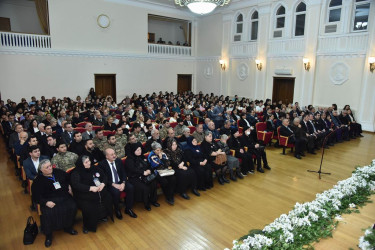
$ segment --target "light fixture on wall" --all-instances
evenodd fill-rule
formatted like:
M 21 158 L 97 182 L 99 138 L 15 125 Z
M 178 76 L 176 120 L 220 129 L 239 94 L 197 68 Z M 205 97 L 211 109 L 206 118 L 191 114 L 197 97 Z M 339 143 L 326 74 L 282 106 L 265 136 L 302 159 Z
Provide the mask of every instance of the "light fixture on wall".
M 258 59 L 255 60 L 255 61 L 257 69 L 260 71 L 262 70 L 262 64 L 260 60 Z
M 369 57 L 368 62 L 369 60 L 370 69 L 370 71 L 372 74 L 375 69 L 375 57 Z
M 309 71 L 310 67 L 311 67 L 310 64 L 309 59 L 307 58 L 303 58 L 303 62 L 305 70 L 308 71 Z
M 221 59 L 220 61 L 219 59 L 220 66 L 223 71 L 225 71 L 226 68 L 225 61 Z
M 202 15 L 210 13 L 218 6 L 223 6 L 229 3 L 231 1 L 229 0 L 175 0 L 175 4 L 177 4 L 181 6 L 186 6 L 194 13 Z

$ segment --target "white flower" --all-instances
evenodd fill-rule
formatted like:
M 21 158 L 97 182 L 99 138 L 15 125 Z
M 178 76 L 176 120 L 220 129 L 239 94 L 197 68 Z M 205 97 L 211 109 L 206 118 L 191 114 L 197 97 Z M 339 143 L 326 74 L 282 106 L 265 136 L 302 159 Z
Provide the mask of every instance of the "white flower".
M 357 206 L 353 203 L 350 203 L 349 206 L 351 208 L 355 208 Z

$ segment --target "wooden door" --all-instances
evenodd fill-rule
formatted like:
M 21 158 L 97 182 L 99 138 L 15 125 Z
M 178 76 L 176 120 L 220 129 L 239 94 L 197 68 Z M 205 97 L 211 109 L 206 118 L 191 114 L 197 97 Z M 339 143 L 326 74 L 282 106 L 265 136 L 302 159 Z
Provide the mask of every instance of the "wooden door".
M 12 32 L 11 31 L 11 29 L 10 18 L 0 17 L 0 31 Z
M 105 97 L 109 95 L 112 96 L 113 100 L 116 101 L 116 75 L 114 74 L 95 74 L 95 91 L 97 96 L 102 95 L 100 96 Z
M 293 103 L 294 89 L 295 78 L 290 78 L 274 77 L 273 86 L 273 90 L 272 101 L 274 101 L 278 102 L 281 100 L 284 104 Z
M 177 91 L 178 93 L 182 93 L 186 91 L 191 91 L 192 79 L 192 75 L 185 75 L 179 74 L 178 76 Z

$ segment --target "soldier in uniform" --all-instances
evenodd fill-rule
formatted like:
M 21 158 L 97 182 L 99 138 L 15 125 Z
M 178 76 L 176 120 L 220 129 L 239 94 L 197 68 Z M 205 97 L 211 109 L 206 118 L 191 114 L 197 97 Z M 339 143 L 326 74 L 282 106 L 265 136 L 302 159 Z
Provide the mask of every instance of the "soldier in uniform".
M 115 135 L 111 135 L 111 134 L 107 136 L 107 141 L 104 145 L 103 148 L 103 152 L 105 152 L 105 150 L 109 148 L 113 149 L 118 157 L 121 158 L 125 157 L 125 151 L 124 147 L 121 143 L 116 141 L 116 139 Z
M 124 148 L 127 143 L 127 135 L 123 134 L 123 130 L 122 127 L 118 127 L 116 130 L 116 132 L 115 137 L 117 142 L 121 143 Z
M 170 124 L 168 120 L 164 120 L 163 122 L 163 126 L 159 131 L 160 135 L 160 139 L 163 140 L 168 136 L 168 129 L 170 128 Z
M 145 134 L 142 130 L 142 129 L 139 123 L 135 123 L 133 126 L 133 131 L 134 132 L 130 133 L 136 137 L 138 142 L 143 143 L 147 141 L 147 138 Z
M 95 131 L 96 135 L 94 139 L 93 140 L 93 141 L 95 145 L 95 147 L 97 147 L 102 151 L 104 151 L 103 148 L 104 145 L 107 141 L 103 134 L 103 131 L 100 129 L 99 129 Z
M 54 165 L 56 165 L 56 168 L 66 171 L 71 168 L 74 167 L 76 162 L 78 158 L 78 155 L 72 152 L 67 151 L 67 147 L 65 142 L 61 142 L 56 145 L 56 146 L 58 153 L 52 158 L 51 163 Z
M 200 143 L 204 140 L 203 125 L 201 124 L 197 124 L 196 129 L 193 133 L 192 136 L 196 139 L 198 143 Z
M 177 125 L 174 129 L 175 135 L 177 137 L 182 136 L 185 128 L 187 127 L 184 124 L 183 120 L 180 118 L 178 118 L 177 121 L 178 124 Z

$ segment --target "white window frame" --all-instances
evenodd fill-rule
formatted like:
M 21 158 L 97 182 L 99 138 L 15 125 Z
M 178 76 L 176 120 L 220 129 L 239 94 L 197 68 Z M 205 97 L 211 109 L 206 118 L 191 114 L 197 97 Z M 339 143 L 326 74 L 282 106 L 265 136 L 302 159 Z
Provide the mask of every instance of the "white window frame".
M 305 2 L 304 1 L 300 1 L 295 7 L 294 12 L 294 24 L 292 32 L 293 32 L 293 37 L 297 38 L 302 37 L 304 37 L 306 32 L 306 24 L 307 10 L 307 6 Z M 296 35 L 297 16 L 299 15 L 305 15 L 304 32 L 304 34 L 302 35 Z M 305 4 L 306 10 L 301 12 L 297 12 L 297 8 L 301 3 Z
M 249 24 L 250 24 L 249 31 L 249 41 L 256 41 L 258 40 L 259 30 L 259 11 L 257 10 L 255 10 L 251 12 Z M 256 39 L 252 39 L 252 26 L 253 28 L 252 24 L 255 22 L 257 22 L 257 37 Z M 258 14 L 258 18 L 256 19 L 252 19 L 252 15 L 253 16 L 256 11 Z
M 328 1 L 327 9 L 327 13 L 326 24 L 336 24 L 341 22 L 342 20 L 342 18 L 343 4 L 341 0 L 341 5 L 337 6 L 331 7 L 330 6 L 331 1 L 332 1 L 334 0 L 330 0 L 330 1 Z M 340 9 L 340 20 L 338 21 L 333 22 L 329 22 L 330 14 L 330 10 Z
M 370 9 L 371 11 L 371 1 L 369 0 L 358 2 L 355 1 L 357 0 L 354 0 L 353 6 L 352 17 L 350 27 L 351 25 L 351 32 L 357 33 L 358 32 L 368 32 L 369 28 L 370 11 L 369 13 L 368 19 L 367 26 L 366 30 L 354 30 L 354 25 L 355 15 L 356 9 L 358 5 L 370 4 Z
M 272 35 L 272 38 L 276 39 L 280 39 L 284 37 L 285 35 L 285 28 L 287 19 L 286 16 L 286 11 L 287 13 L 285 6 L 281 4 L 276 9 L 274 13 L 275 13 L 275 17 L 273 27 L 274 27 Z M 280 28 L 277 28 L 277 22 L 278 18 L 281 18 L 284 17 L 284 27 Z M 281 37 L 274 37 L 274 32 L 276 31 L 281 31 L 282 33 Z M 284 14 L 277 15 L 278 10 L 281 8 L 282 6 L 284 9 Z

